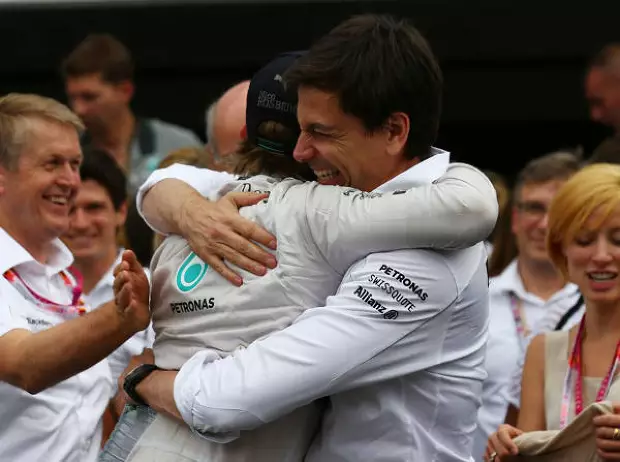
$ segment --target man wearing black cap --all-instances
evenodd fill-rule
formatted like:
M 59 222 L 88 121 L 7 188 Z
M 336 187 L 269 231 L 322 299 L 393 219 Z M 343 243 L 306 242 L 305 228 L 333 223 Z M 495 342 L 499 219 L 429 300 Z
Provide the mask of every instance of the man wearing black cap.
M 155 371 L 135 389 L 151 406 L 182 419 L 198 433 L 220 433 L 256 428 L 318 398 L 329 396 L 331 404 L 306 460 L 325 462 L 348 461 L 398 462 L 413 460 L 469 461 L 484 373 L 483 366 L 488 318 L 486 253 L 481 242 L 464 250 L 404 250 L 371 254 L 349 267 L 338 290 L 323 306 L 305 311 L 291 326 L 253 343 L 225 360 L 212 362 L 207 352 L 198 352 L 178 371 Z M 302 130 L 293 154 L 296 160 L 309 164 L 321 183 L 355 187 L 363 192 L 344 187 L 342 194 L 357 194 L 361 201 L 438 181 L 448 168 L 449 154 L 433 148 L 439 122 L 442 79 L 438 64 L 424 39 L 413 27 L 389 17 L 366 15 L 347 20 L 317 42 L 283 78 L 298 89 L 298 119 Z M 145 197 L 144 210 L 148 220 L 162 230 L 184 234 L 205 263 L 237 284 L 243 283 L 223 264 L 222 259 L 258 274 L 267 271 L 234 252 L 239 250 L 269 267 L 275 264 L 239 236 L 249 237 L 269 247 L 274 236 L 230 214 L 221 206 L 208 204 L 176 181 L 160 182 Z M 431 193 L 416 206 L 426 208 L 418 227 L 431 217 L 442 217 L 441 233 L 458 235 L 466 230 L 455 204 L 468 205 L 468 197 L 450 204 Z M 493 189 L 480 188 L 480 193 L 496 204 Z M 497 210 L 491 205 L 487 211 L 494 216 Z M 177 176 L 187 181 L 191 174 Z M 141 192 L 154 185 L 152 180 Z

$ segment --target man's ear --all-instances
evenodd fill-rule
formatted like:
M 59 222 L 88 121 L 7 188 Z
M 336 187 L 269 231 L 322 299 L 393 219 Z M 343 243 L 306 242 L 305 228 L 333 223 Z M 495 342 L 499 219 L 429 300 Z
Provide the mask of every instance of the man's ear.
M 6 187 L 6 183 L 8 170 L 4 166 L 0 165 L 0 195 L 3 195 L 5 191 Z
M 126 80 L 116 84 L 116 89 L 120 92 L 122 96 L 124 101 L 129 104 L 133 98 L 135 91 L 135 85 L 130 80 Z
M 387 150 L 389 155 L 400 155 L 404 150 L 410 131 L 410 120 L 408 115 L 402 112 L 397 112 L 390 115 L 387 120 L 385 126 L 387 141 Z
M 127 216 L 127 209 L 128 211 L 127 201 L 124 201 L 120 206 L 116 212 L 116 224 L 117 228 L 120 228 L 124 226 Z

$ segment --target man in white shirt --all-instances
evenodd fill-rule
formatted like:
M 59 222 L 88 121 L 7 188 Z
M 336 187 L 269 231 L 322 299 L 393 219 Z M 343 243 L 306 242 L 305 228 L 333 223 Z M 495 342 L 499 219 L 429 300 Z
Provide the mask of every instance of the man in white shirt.
M 566 282 L 548 257 L 545 242 L 547 231 L 547 210 L 557 191 L 566 180 L 580 168 L 580 158 L 571 152 L 555 152 L 530 161 L 519 174 L 515 188 L 512 221 L 512 230 L 518 249 L 518 255 L 501 274 L 491 279 L 489 308 L 490 312 L 489 338 L 485 365 L 488 376 L 483 385 L 482 405 L 478 413 L 478 428 L 476 434 L 474 456 L 482 461 L 489 435 L 504 421 L 510 403 L 518 410 L 522 365 L 527 344 L 534 334 L 557 329 L 567 329 L 579 322 L 584 307 L 576 285 Z M 509 419 L 515 420 L 513 409 Z
M 254 343 L 223 360 L 211 362 L 200 351 L 177 372 L 156 370 L 138 383 L 134 390 L 154 409 L 178 417 L 200 434 L 234 433 L 260 426 L 320 397 L 331 395 L 331 405 L 306 460 L 328 462 L 343 460 L 378 461 L 428 460 L 469 461 L 483 376 L 483 363 L 487 321 L 487 294 L 486 253 L 481 243 L 461 251 L 404 250 L 373 254 L 349 268 L 336 295 L 327 299 L 326 306 L 307 310 L 291 326 Z M 294 155 L 297 160 L 308 163 L 322 183 L 352 186 L 364 191 L 397 194 L 405 188 L 434 181 L 446 170 L 449 160 L 447 153 L 431 156 L 440 113 L 441 72 L 425 40 L 411 26 L 388 17 L 367 15 L 347 20 L 322 39 L 284 77 L 286 82 L 299 88 L 298 116 L 302 131 Z M 200 247 L 194 211 L 208 203 L 182 182 L 168 180 L 154 186 L 145 198 L 146 218 L 158 229 L 171 232 L 195 229 L 185 234 L 196 251 Z M 202 249 L 200 253 L 211 267 L 238 284 L 242 283 L 220 260 Z M 226 217 L 236 228 L 268 245 L 270 237 L 249 224 Z M 265 270 L 225 250 L 231 262 L 257 273 Z M 201 242 L 229 234 L 231 229 L 214 227 Z M 408 309 L 391 295 L 396 291 L 407 293 L 412 305 Z M 248 245 L 237 236 L 235 247 Z M 214 209 L 207 207 L 207 220 Z M 251 247 L 250 256 L 258 249 Z
M 127 198 L 126 179 L 122 170 L 115 160 L 107 153 L 97 149 L 85 148 L 83 161 L 80 167 L 81 184 L 70 212 L 70 222 L 68 232 L 61 237 L 75 258 L 73 267 L 82 279 L 84 299 L 88 306 L 95 308 L 114 299 L 113 283 L 114 279 L 113 270 L 120 263 L 123 250 L 117 247 L 117 231 L 124 225 L 127 211 Z M 127 367 L 131 358 L 141 353 L 144 349 L 152 346 L 154 332 L 149 328 L 133 336 L 118 348 L 107 358 L 112 374 L 114 389 L 117 390 L 117 381 L 120 375 Z M 111 410 L 114 417 L 118 418 L 125 404 L 124 394 L 117 392 Z
M 92 312 L 82 299 L 80 286 L 67 269 L 73 261 L 71 254 L 58 237 L 68 230 L 70 209 L 80 183 L 79 168 L 82 158 L 79 140 L 82 123 L 67 107 L 53 100 L 34 95 L 10 94 L 0 99 L 0 246 L 3 250 L 0 262 L 0 419 L 0 460 L 29 462 L 39 460 L 78 462 L 95 461 L 100 447 L 102 416 L 111 394 L 112 384 L 108 363 L 103 359 L 135 333 L 148 325 L 150 313 L 131 307 L 122 312 L 111 302 Z

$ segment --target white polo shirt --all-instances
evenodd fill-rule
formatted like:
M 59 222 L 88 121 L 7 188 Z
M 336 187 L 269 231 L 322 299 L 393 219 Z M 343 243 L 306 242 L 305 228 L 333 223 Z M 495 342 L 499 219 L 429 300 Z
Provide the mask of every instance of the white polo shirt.
M 546 301 L 533 294 L 526 291 L 518 271 L 517 260 L 513 260 L 501 274 L 490 280 L 490 315 L 489 338 L 485 366 L 488 376 L 483 385 L 482 405 L 478 413 L 478 425 L 474 447 L 474 457 L 478 460 L 482 460 L 489 435 L 497 429 L 504 421 L 509 403 L 514 399 L 508 399 L 509 394 L 516 393 L 516 403 L 518 406 L 523 362 L 527 346 L 532 337 L 538 333 L 553 330 L 564 314 L 577 303 L 580 295 L 576 285 L 569 283 Z M 521 308 L 526 325 L 531 332 L 527 337 L 519 334 L 513 310 L 513 304 Z M 568 329 L 580 321 L 583 310 L 582 306 L 564 325 L 562 329 Z
M 100 447 L 102 434 L 102 417 L 111 396 L 112 381 L 108 362 L 104 360 L 85 371 L 37 394 L 33 395 L 4 382 L 0 382 L 0 461 L 23 462 L 43 461 L 84 462 L 96 461 Z M 60 275 L 61 271 L 69 267 L 73 260 L 71 253 L 58 239 L 53 242 L 54 250 L 48 265 L 40 264 L 19 244 L 0 227 L 0 246 L 2 253 L 0 260 L 0 336 L 14 329 L 25 329 L 35 333 L 64 322 L 62 315 L 39 307 L 27 300 L 1 275 L 11 268 L 15 269 L 30 288 L 42 296 L 61 304 L 71 304 L 72 293 Z
M 115 393 L 118 387 L 118 379 L 122 373 L 127 367 L 132 357 L 141 354 L 144 349 L 152 347 L 154 339 L 154 332 L 150 324 L 149 328 L 137 333 L 120 346 L 113 352 L 107 358 L 112 375 L 114 392 Z M 114 269 L 121 261 L 124 249 L 120 249 L 117 258 L 113 264 L 90 292 L 84 295 L 85 302 L 91 307 L 96 308 L 114 299 L 114 288 L 113 290 L 114 277 L 113 273 Z M 149 270 L 145 269 L 148 275 L 150 275 Z
M 484 374 L 483 365 L 488 317 L 488 283 L 485 247 L 480 243 L 473 247 L 454 251 L 404 250 L 372 254 L 349 268 L 336 295 L 328 298 L 326 306 L 308 309 L 287 328 L 258 341 L 224 359 L 213 362 L 209 352 L 198 352 L 182 367 L 175 383 L 175 401 L 186 422 L 200 432 L 221 433 L 252 429 L 274 420 L 320 397 L 331 395 L 331 406 L 324 419 L 320 436 L 316 438 L 307 457 L 311 462 L 362 461 L 385 462 L 413 460 L 469 461 Z M 446 155 L 436 155 L 395 178 L 377 191 L 386 193 L 432 182 L 445 172 L 450 158 Z M 408 294 L 409 304 L 404 305 L 393 298 L 394 291 Z M 450 206 L 437 202 L 438 211 Z

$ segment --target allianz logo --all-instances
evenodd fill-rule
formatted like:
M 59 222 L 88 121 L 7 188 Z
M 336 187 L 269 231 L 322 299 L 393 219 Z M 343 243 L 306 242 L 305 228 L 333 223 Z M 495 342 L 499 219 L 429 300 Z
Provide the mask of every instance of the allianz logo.
M 185 259 L 178 269 L 176 277 L 176 285 L 180 292 L 187 293 L 193 290 L 204 277 L 209 267 L 205 262 L 204 262 L 192 251 Z

